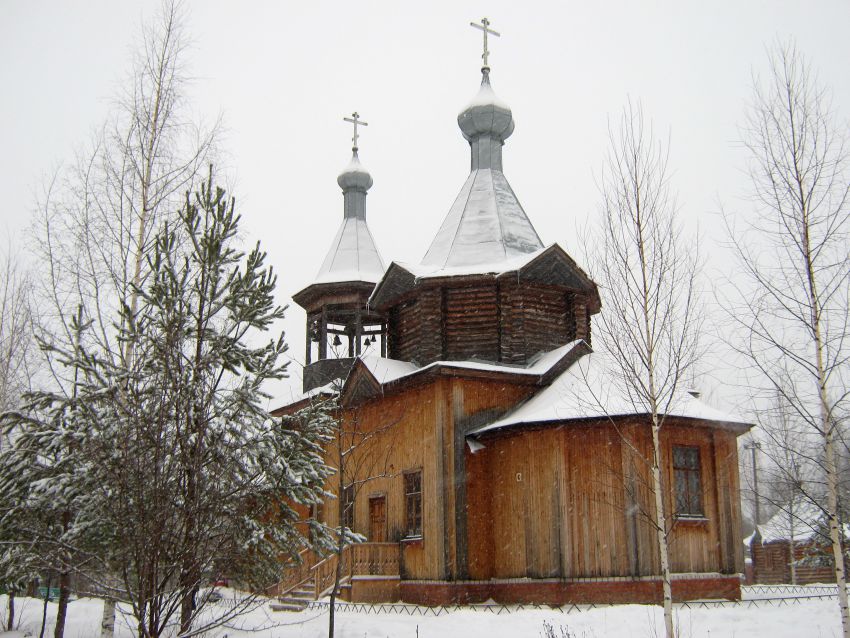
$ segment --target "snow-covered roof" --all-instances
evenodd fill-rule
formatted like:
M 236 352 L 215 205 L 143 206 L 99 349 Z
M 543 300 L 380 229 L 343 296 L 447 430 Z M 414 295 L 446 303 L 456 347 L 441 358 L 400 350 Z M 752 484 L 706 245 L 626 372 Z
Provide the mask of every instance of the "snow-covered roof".
M 422 261 L 423 266 L 440 270 L 496 263 L 543 249 L 543 245 L 502 171 L 502 145 L 515 129 L 511 109 L 496 96 L 490 84 L 488 68 L 484 66 L 479 90 L 473 101 L 458 115 L 458 124 L 471 149 L 471 171 L 448 213 Z
M 511 258 L 536 252 L 544 246 L 503 174 L 500 170 L 486 168 L 472 171 L 463 186 L 422 261 L 422 266 L 438 270 L 500 263 Z
M 375 355 L 367 355 L 359 357 L 375 379 L 381 384 L 388 383 L 397 379 L 415 372 L 419 368 L 416 364 L 409 362 L 386 358 Z
M 378 282 L 384 274 L 384 265 L 365 219 L 357 217 L 344 217 L 319 271 L 313 283 L 333 283 L 351 281 Z
M 591 292 L 587 302 L 592 312 L 597 312 L 599 308 L 599 299 L 595 284 L 565 251 L 557 243 L 533 252 L 495 261 L 447 268 L 393 261 L 384 276 L 374 289 L 370 301 L 372 308 L 383 308 L 421 283 L 431 280 L 469 276 L 491 276 L 497 278 L 517 276 L 519 279 Z
M 810 540 L 815 536 L 817 528 L 825 518 L 825 512 L 812 499 L 800 496 L 782 507 L 764 524 L 758 526 L 762 543 L 766 543 L 778 541 L 790 541 L 793 532 L 794 541 L 804 542 Z
M 633 400 L 617 380 L 618 375 L 610 359 L 602 353 L 592 353 L 583 357 L 558 376 L 549 386 L 501 418 L 472 432 L 476 434 L 524 424 L 534 424 L 567 420 L 646 414 L 647 410 L 637 401 Z M 715 409 L 687 392 L 676 393 L 665 413 L 672 416 L 715 421 L 746 426 L 751 425 L 741 417 Z
M 390 359 L 374 355 L 360 356 L 359 360 L 379 384 L 383 385 L 400 379 L 440 368 L 449 368 L 472 371 L 506 373 L 519 376 L 541 377 L 570 355 L 587 347 L 583 340 L 577 340 L 537 356 L 527 366 L 513 365 L 480 361 L 462 361 L 442 360 L 420 367 L 413 363 Z
M 413 264 L 405 262 L 394 262 L 411 273 L 419 280 L 433 278 L 485 274 L 497 275 L 518 270 L 531 262 L 549 247 L 495 261 L 463 265 L 445 268 L 434 265 L 420 264 Z
M 335 379 L 326 384 L 298 394 L 293 396 L 287 400 L 284 404 L 270 411 L 274 413 L 286 408 L 320 396 L 333 396 L 338 394 L 342 385 L 343 379 Z

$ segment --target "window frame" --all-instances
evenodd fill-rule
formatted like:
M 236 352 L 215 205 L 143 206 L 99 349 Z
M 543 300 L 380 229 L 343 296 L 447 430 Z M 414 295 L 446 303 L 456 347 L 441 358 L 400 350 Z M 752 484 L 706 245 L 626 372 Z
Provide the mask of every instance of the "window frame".
M 406 470 L 402 473 L 403 478 L 404 514 L 404 527 L 406 539 L 422 539 L 424 535 L 423 522 L 423 492 L 422 477 L 423 473 L 421 468 Z M 418 480 L 418 486 L 412 486 L 409 484 L 415 480 Z M 418 487 L 418 491 L 411 490 L 410 487 Z
M 706 520 L 705 511 L 702 465 L 702 448 L 697 445 L 671 444 L 671 464 L 673 483 L 673 510 L 675 518 L 686 520 Z M 677 463 L 677 450 L 686 450 L 695 460 L 695 464 L 687 463 Z M 683 492 L 685 496 L 685 503 L 681 501 L 680 496 Z

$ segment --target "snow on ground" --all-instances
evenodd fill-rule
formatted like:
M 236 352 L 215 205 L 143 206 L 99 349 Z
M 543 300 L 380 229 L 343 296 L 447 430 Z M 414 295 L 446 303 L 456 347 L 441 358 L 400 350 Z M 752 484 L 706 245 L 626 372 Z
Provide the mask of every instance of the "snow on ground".
M 337 611 L 336 636 L 340 638 L 470 638 L 478 636 L 489 638 L 543 637 L 543 621 L 553 625 L 556 637 L 561 635 L 560 627 L 567 629 L 569 638 L 651 638 L 663 634 L 663 621 L 660 607 L 639 605 L 621 605 L 566 613 L 550 609 L 526 609 L 498 614 L 468 609 L 444 612 L 435 617 L 430 609 L 426 615 Z M 842 635 L 835 598 L 776 606 L 749 607 L 745 605 L 692 609 L 677 607 L 676 613 L 680 634 L 683 638 L 757 637 L 780 638 L 824 638 Z M 327 635 L 327 610 L 319 609 L 300 612 L 273 612 L 263 605 L 231 625 L 207 633 L 210 638 L 322 638 Z M 95 599 L 81 599 L 70 602 L 65 637 L 70 638 L 98 638 L 102 601 Z M 0 632 L 0 638 L 39 636 L 42 602 L 34 599 L 17 599 L 21 633 Z M 128 619 L 123 623 L 116 623 L 116 637 L 132 637 Z M 46 636 L 52 636 L 56 605 L 50 603 Z M 6 596 L 0 596 L 0 621 L 5 622 Z

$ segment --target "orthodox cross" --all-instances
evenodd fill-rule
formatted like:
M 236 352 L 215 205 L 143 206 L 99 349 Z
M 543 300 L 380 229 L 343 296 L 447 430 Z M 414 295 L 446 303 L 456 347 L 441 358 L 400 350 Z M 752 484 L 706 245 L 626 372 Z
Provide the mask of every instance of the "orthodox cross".
M 501 34 L 489 28 L 490 22 L 486 17 L 482 19 L 480 24 L 472 22 L 469 25 L 483 32 L 483 55 L 482 53 L 483 65 L 485 68 L 489 68 L 488 61 L 488 57 L 489 53 L 487 43 L 488 45 L 488 34 L 500 37 Z
M 353 151 L 358 151 L 358 139 L 359 137 L 357 129 L 358 125 L 365 126 L 369 125 L 365 122 L 360 120 L 360 116 L 357 112 L 353 112 L 351 118 L 343 117 L 344 121 L 354 124 L 353 125 L 353 135 L 352 139 L 353 143 Z

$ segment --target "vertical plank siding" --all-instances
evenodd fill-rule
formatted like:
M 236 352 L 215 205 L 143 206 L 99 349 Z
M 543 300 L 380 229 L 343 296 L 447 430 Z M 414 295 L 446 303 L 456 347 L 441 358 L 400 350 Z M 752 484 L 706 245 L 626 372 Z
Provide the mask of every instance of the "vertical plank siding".
M 661 429 L 667 433 L 662 439 L 664 457 L 665 503 L 668 513 L 672 513 L 674 509 L 673 491 L 672 446 L 677 445 L 698 447 L 700 451 L 700 463 L 702 483 L 702 500 L 704 515 L 703 520 L 675 519 L 668 540 L 670 547 L 671 569 L 675 572 L 704 572 L 723 571 L 719 558 L 719 539 L 717 485 L 714 461 L 711 431 L 705 428 L 677 428 L 665 426 Z
M 441 378 L 427 385 L 409 389 L 400 394 L 371 401 L 346 412 L 343 422 L 347 432 L 359 431 L 363 440 L 347 463 L 348 470 L 357 469 L 356 481 L 362 482 L 356 493 L 354 509 L 354 530 L 366 536 L 369 532 L 369 496 L 386 495 L 387 541 L 402 543 L 402 568 L 404 577 L 414 579 L 458 578 L 456 509 L 455 455 L 466 448 L 465 443 L 455 450 L 455 421 L 493 409 L 501 413 L 528 395 L 532 388 L 491 381 Z M 403 472 L 421 468 L 422 476 L 423 535 L 421 539 L 405 540 L 406 531 Z M 330 526 L 338 525 L 336 501 L 325 507 L 325 520 Z M 332 476 L 327 486 L 329 492 L 337 494 L 337 478 Z M 489 519 L 474 519 L 471 526 L 489 526 Z M 328 449 L 328 462 L 336 464 L 336 449 Z M 478 481 L 486 494 L 491 487 Z M 472 471 L 483 471 L 480 465 Z
M 565 578 L 647 576 L 658 574 L 659 562 L 653 525 L 654 503 L 650 477 L 651 439 L 647 419 L 569 423 L 501 432 L 482 439 L 485 448 L 472 452 L 465 440 L 466 433 L 498 416 L 534 392 L 532 387 L 482 379 L 439 377 L 425 384 L 367 402 L 346 412 L 346 427 L 375 433 L 354 455 L 373 460 L 358 466 L 362 483 L 355 498 L 354 530 L 365 535 L 369 532 L 369 496 L 385 495 L 387 541 L 400 543 L 402 578 L 452 580 L 503 578 Z M 699 447 L 704 518 L 687 520 L 668 517 L 672 571 L 734 574 L 742 570 L 736 439 L 734 433 L 670 418 L 662 428 L 664 500 L 669 514 L 673 511 L 672 445 Z M 422 538 L 406 539 L 404 471 L 422 470 Z M 325 507 L 328 524 L 336 525 L 336 506 Z M 335 491 L 334 478 L 328 488 Z
M 651 450 L 648 424 L 631 423 L 615 428 L 605 423 L 520 431 L 487 441 L 486 459 L 475 460 L 476 478 L 491 484 L 489 508 L 493 541 L 483 543 L 471 554 L 477 579 L 486 576 L 486 566 L 493 565 L 493 578 L 643 576 L 658 574 L 660 567 L 653 524 L 654 510 L 649 460 Z M 738 574 L 743 562 L 738 558 L 740 507 L 737 501 L 737 467 L 733 434 L 704 427 L 679 426 L 668 423 L 662 429 L 664 499 L 670 532 L 671 565 L 674 572 Z M 671 445 L 698 446 L 700 450 L 702 497 L 706 517 L 699 519 L 678 519 L 673 516 Z M 486 533 L 486 525 L 475 527 L 478 534 Z M 476 496 L 484 491 L 480 485 L 473 485 Z M 723 470 L 715 470 L 715 457 Z

